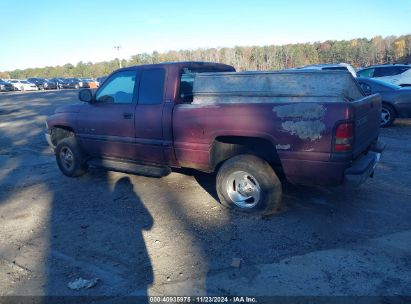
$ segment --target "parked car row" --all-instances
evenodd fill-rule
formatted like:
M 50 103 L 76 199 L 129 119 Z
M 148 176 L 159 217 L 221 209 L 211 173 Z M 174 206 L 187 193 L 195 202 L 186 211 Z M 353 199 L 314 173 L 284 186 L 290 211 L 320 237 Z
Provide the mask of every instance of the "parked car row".
M 359 77 L 370 78 L 375 78 L 385 82 L 389 83 L 403 87 L 411 86 L 411 66 L 407 64 L 386 64 L 380 65 L 371 66 L 358 70 L 357 73 Z
M 407 64 L 389 64 L 370 66 L 356 71 L 351 65 L 344 63 L 326 64 L 311 65 L 295 68 L 297 70 L 346 70 L 352 74 L 356 79 L 365 95 L 380 94 L 382 98 L 382 106 L 380 127 L 389 127 L 394 122 L 396 118 L 411 118 L 411 66 Z
M 31 83 L 26 80 L 12 79 L 8 80 L 7 81 L 14 87 L 12 88 L 16 91 L 34 91 L 38 90 L 38 88 L 35 84 Z
M 353 77 L 357 77 L 356 71 L 351 65 L 344 63 L 340 63 L 336 64 L 325 64 L 307 65 L 302 67 L 298 67 L 294 69 L 301 70 L 309 70 L 307 69 L 314 70 L 346 70 L 350 72 L 353 76 Z
M 9 91 L 14 91 L 14 87 L 11 83 L 7 82 L 2 79 L 0 79 L 0 92 Z
M 406 88 L 376 79 L 359 77 L 357 81 L 360 85 L 365 95 L 380 94 L 382 98 L 381 127 L 389 127 L 394 121 L 397 117 L 402 118 L 411 118 L 411 88 Z
M 377 93 L 381 95 L 382 99 L 381 127 L 390 127 L 397 117 L 402 118 L 411 118 L 411 66 L 407 64 L 385 64 L 383 65 L 375 65 L 360 69 L 356 72 L 358 76 L 357 81 L 366 95 L 376 94 Z
M 57 89 L 57 83 L 51 80 L 46 79 L 42 78 L 28 78 L 27 81 L 36 85 L 39 91 L 40 90 L 53 89 Z
M 356 70 L 350 65 L 345 63 L 339 63 L 335 64 L 324 64 L 308 65 L 300 67 L 294 69 L 305 69 L 318 70 L 348 70 L 354 77 L 371 78 L 375 78 L 385 82 L 389 83 L 403 87 L 411 86 L 411 65 L 407 64 L 390 64 L 376 65 L 363 68 Z
M 8 79 L 6 80 L 0 79 L 0 91 L 32 91 L 41 90 L 64 89 L 99 88 L 99 81 L 91 78 L 55 78 L 49 79 L 37 77 L 31 77 L 26 80 L 14 79 Z M 100 77 L 103 79 L 104 77 Z

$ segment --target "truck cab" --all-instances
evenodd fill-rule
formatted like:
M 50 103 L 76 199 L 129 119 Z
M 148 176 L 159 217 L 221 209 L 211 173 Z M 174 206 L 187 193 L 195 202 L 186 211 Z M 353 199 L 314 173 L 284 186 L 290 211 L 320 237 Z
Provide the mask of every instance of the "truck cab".
M 195 73 L 212 72 L 232 72 L 236 70 L 232 67 L 224 64 L 200 62 L 179 62 L 131 67 L 120 69 L 112 73 L 95 93 L 87 97 L 87 101 L 80 104 L 72 105 L 58 109 L 55 114 L 49 121 L 49 126 L 56 130 L 47 136 L 52 146 L 56 146 L 59 140 L 66 133 L 60 129 L 74 133 L 83 152 L 92 158 L 111 158 L 127 160 L 139 160 L 139 162 L 171 165 L 176 164 L 174 153 L 172 147 L 172 113 L 174 104 L 185 103 L 192 101 L 192 86 Z M 80 100 L 82 97 L 85 92 L 80 92 Z

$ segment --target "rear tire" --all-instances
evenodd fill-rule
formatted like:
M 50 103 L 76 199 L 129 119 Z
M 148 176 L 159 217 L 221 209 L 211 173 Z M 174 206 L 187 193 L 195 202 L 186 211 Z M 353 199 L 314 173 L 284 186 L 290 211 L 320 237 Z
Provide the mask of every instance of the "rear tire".
M 396 113 L 393 107 L 387 104 L 383 104 L 382 106 L 381 115 L 381 121 L 380 126 L 383 127 L 390 127 L 396 118 Z
M 85 156 L 80 149 L 75 136 L 72 136 L 65 138 L 58 142 L 55 153 L 57 163 L 59 167 L 63 174 L 69 177 L 77 177 L 82 175 L 87 172 L 87 166 L 85 162 Z
M 229 208 L 243 212 L 266 215 L 278 212 L 282 209 L 282 188 L 281 183 L 273 169 L 267 162 L 256 156 L 252 155 L 238 155 L 226 161 L 219 170 L 217 176 L 217 194 L 222 205 Z

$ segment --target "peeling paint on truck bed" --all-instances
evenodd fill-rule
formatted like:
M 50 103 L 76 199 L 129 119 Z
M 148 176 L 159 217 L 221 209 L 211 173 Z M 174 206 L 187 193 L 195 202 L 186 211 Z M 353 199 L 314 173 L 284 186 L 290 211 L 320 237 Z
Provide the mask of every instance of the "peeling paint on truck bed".
M 277 106 L 273 106 L 273 111 L 276 112 L 278 118 L 289 118 L 312 119 L 321 119 L 325 116 L 326 109 L 323 105 L 314 103 L 295 103 L 297 104 L 292 104 Z
M 322 137 L 322 133 L 326 130 L 325 124 L 318 120 L 313 121 L 287 121 L 282 123 L 283 129 L 288 132 L 292 135 L 296 135 L 300 138 L 304 140 L 311 139 L 309 140 L 313 141 Z
M 281 125 L 284 130 L 292 135 L 297 135 L 300 139 L 313 141 L 321 138 L 323 133 L 326 129 L 325 125 L 322 121 L 326 112 L 326 109 L 323 105 L 314 103 L 295 103 L 297 104 L 292 104 L 277 106 L 273 107 L 273 111 L 276 113 L 277 117 L 284 121 Z

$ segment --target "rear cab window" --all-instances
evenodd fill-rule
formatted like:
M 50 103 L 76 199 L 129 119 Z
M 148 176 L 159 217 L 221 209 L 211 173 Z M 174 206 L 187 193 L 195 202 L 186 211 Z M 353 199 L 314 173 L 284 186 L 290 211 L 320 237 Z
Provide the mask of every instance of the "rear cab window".
M 348 68 L 346 67 L 342 67 L 343 66 L 339 67 L 323 67 L 322 70 L 343 70 L 348 71 Z
M 195 75 L 199 73 L 226 72 L 232 72 L 231 70 L 223 71 L 221 69 L 217 69 L 212 67 L 207 67 L 203 68 L 184 68 L 181 73 L 178 94 L 178 98 L 180 102 L 185 103 L 189 103 L 193 102 L 193 87 L 195 76 Z
M 179 97 L 183 102 L 187 103 L 191 103 L 193 100 L 193 85 L 195 76 L 195 72 L 188 69 L 184 69 L 183 73 L 181 75 L 180 80 Z

